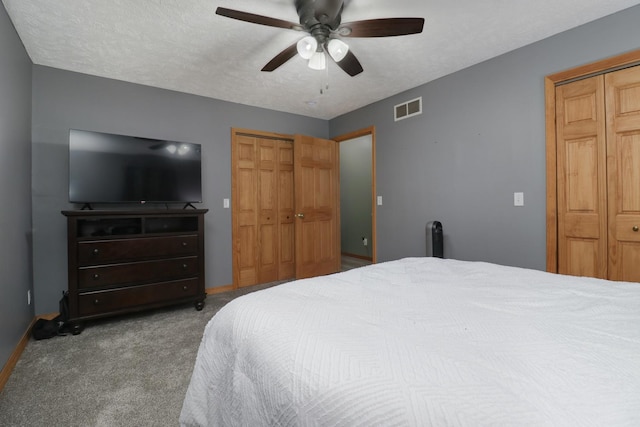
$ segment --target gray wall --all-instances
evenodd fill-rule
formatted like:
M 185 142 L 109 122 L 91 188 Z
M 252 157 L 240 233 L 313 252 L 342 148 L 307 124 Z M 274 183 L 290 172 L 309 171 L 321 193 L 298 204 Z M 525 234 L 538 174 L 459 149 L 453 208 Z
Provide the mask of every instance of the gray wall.
M 341 252 L 346 253 L 371 257 L 372 213 L 371 197 L 372 185 L 372 139 L 371 135 L 364 136 L 340 142 L 340 206 L 341 228 Z M 367 238 L 368 246 L 363 246 L 362 237 Z
M 445 257 L 469 260 L 481 260 L 544 270 L 546 253 L 545 242 L 545 160 L 544 77 L 549 74 L 640 48 L 640 5 L 471 67 L 330 121 L 330 135 L 335 136 L 372 125 L 376 126 L 376 167 L 377 191 L 383 198 L 383 205 L 377 208 L 377 253 L 379 261 L 426 254 L 425 226 L 428 221 L 439 220 L 444 224 Z M 423 101 L 423 115 L 397 122 L 393 122 L 393 106 L 420 96 Z M 524 207 L 513 207 L 513 192 L 524 192 Z
M 27 293 L 31 288 L 31 114 L 31 74 L 32 64 L 6 13 L 4 6 L 0 6 L 0 112 L 0 199 L 4 207 L 0 210 L 0 291 L 0 361 L 0 369 L 4 366 L 33 317 L 33 305 L 27 306 Z
M 65 222 L 60 210 L 75 208 L 67 203 L 67 129 L 77 128 L 203 143 L 204 204 L 210 211 L 207 217 L 207 287 L 231 284 L 231 212 L 222 208 L 222 199 L 230 196 L 230 126 L 286 133 L 300 133 L 323 137 L 340 135 L 372 125 L 376 125 L 378 191 L 385 204 L 377 209 L 379 261 L 425 254 L 425 223 L 439 219 L 445 226 L 445 256 L 463 259 L 482 260 L 545 269 L 545 177 L 543 76 L 640 47 L 640 5 L 630 9 L 488 61 L 327 122 L 39 66 L 32 66 L 4 11 L 0 8 L 0 139 L 4 153 L 0 158 L 0 196 L 8 206 L 0 214 L 2 283 L 0 287 L 0 319 L 6 327 L 0 332 L 0 363 L 5 361 L 34 313 L 26 304 L 26 293 L 30 286 L 30 232 L 33 228 L 33 262 L 35 313 L 56 312 L 60 293 L 66 286 Z M 393 105 L 422 95 L 424 115 L 398 122 L 392 120 Z M 524 191 L 525 207 L 513 207 L 513 191 Z M 30 225 L 32 185 L 33 221 Z
M 60 294 L 67 286 L 66 225 L 61 210 L 79 208 L 68 203 L 68 130 L 72 128 L 198 143 L 202 144 L 203 203 L 197 206 L 211 210 L 206 216 L 206 287 L 217 287 L 232 284 L 231 223 L 230 209 L 223 209 L 223 198 L 230 198 L 230 143 L 231 127 L 236 127 L 291 134 L 298 133 L 322 137 L 328 137 L 328 122 L 191 95 L 138 85 L 35 65 L 33 75 L 33 201 L 35 313 L 45 313 L 57 311 Z

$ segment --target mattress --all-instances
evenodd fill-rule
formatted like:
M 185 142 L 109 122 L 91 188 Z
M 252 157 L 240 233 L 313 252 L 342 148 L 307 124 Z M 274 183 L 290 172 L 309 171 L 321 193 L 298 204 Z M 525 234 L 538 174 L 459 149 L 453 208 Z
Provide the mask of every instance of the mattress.
M 559 275 L 486 263 L 433 258 L 408 258 L 364 267 L 337 274 L 291 282 L 236 298 L 219 311 L 206 326 L 179 421 L 184 426 L 465 426 L 640 426 L 640 284 Z

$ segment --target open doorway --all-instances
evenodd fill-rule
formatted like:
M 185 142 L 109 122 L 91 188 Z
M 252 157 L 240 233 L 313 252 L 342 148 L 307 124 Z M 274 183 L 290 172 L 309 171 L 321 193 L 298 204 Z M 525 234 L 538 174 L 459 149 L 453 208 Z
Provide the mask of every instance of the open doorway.
M 334 138 L 339 143 L 340 161 L 340 244 L 343 271 L 376 262 L 375 213 L 375 132 L 374 126 Z

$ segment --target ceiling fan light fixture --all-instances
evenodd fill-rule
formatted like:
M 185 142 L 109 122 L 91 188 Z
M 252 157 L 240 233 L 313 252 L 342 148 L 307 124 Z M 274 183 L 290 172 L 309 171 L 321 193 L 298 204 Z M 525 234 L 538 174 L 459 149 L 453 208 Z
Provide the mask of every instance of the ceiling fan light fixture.
M 298 53 L 301 57 L 305 59 L 311 59 L 316 52 L 318 46 L 317 42 L 315 38 L 311 36 L 307 36 L 298 41 L 297 45 L 297 49 Z
M 316 70 L 324 70 L 326 67 L 326 59 L 325 55 L 323 51 L 319 51 L 321 52 L 315 52 L 313 56 L 309 59 L 308 66 L 310 68 Z
M 327 43 L 327 48 L 328 52 L 335 62 L 339 62 L 345 58 L 349 50 L 349 46 L 341 40 L 337 39 L 332 39 Z
M 216 14 L 225 17 L 241 21 L 277 28 L 300 31 L 304 31 L 308 34 L 297 42 L 287 47 L 270 60 L 260 71 L 272 72 L 298 54 L 303 58 L 307 59 L 310 68 L 321 70 L 327 69 L 326 58 L 326 52 L 341 70 L 353 77 L 363 72 L 362 65 L 344 42 L 340 42 L 340 37 L 391 37 L 418 34 L 423 31 L 425 18 L 383 18 L 353 21 L 348 23 L 342 23 L 342 12 L 345 6 L 346 0 L 295 0 L 294 4 L 299 18 L 299 24 L 289 21 L 237 10 L 220 7 L 216 8 Z

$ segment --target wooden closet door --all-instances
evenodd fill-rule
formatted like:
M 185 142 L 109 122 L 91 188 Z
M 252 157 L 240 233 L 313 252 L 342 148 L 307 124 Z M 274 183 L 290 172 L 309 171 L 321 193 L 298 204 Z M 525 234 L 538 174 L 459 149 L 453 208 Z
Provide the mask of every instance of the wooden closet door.
M 608 181 L 609 203 L 609 279 L 640 282 L 640 66 L 609 73 L 605 76 L 606 86 Z
M 563 274 L 607 278 L 607 218 L 606 159 L 604 95 L 604 76 L 597 76 L 591 78 L 556 87 L 557 188 L 558 224 L 558 272 Z
M 278 212 L 279 224 L 278 235 L 279 239 L 278 256 L 279 260 L 278 273 L 278 280 L 283 280 L 295 277 L 295 249 L 294 194 L 294 164 L 293 143 L 288 141 L 277 141 L 278 159 Z
M 234 270 L 234 283 L 240 287 L 253 285 L 257 283 L 258 277 L 257 254 L 258 246 L 258 204 L 257 200 L 258 186 L 258 167 L 256 138 L 245 135 L 235 135 L 232 150 L 232 209 L 233 258 Z
M 278 189 L 277 185 L 278 173 L 278 141 L 258 138 L 256 142 L 258 154 L 258 191 L 257 196 L 258 212 L 258 228 L 259 232 L 258 247 L 258 283 L 265 283 L 278 280 L 278 246 L 279 242 L 278 231 Z
M 294 212 L 293 145 L 291 140 L 281 139 L 276 135 L 255 135 L 236 130 L 232 137 L 232 212 L 233 264 L 234 284 L 241 287 L 293 278 L 295 274 Z

